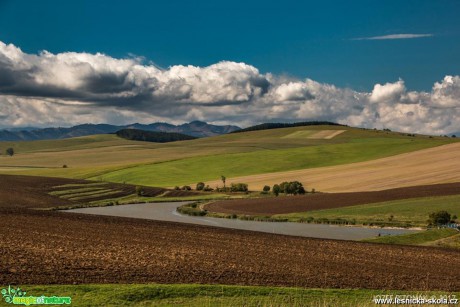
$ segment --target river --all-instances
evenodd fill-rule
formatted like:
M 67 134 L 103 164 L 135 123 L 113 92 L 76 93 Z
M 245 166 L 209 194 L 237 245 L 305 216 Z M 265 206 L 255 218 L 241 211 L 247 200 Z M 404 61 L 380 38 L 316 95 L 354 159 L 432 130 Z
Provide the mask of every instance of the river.
M 193 224 L 245 230 L 296 236 L 333 239 L 346 240 L 359 240 L 378 236 L 379 235 L 394 235 L 417 232 L 417 230 L 375 228 L 348 226 L 340 226 L 320 224 L 310 224 L 286 222 L 270 222 L 248 221 L 243 220 L 193 216 L 183 215 L 177 212 L 176 208 L 189 202 L 165 202 L 163 203 L 149 203 L 99 207 L 84 208 L 65 210 L 69 212 L 98 215 L 135 218 Z

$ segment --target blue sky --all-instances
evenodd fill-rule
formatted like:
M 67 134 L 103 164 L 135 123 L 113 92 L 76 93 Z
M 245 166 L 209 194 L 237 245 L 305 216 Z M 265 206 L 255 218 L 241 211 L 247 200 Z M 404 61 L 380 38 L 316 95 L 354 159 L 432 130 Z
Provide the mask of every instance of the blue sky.
M 84 123 L 105 123 L 122 124 L 164 121 L 179 124 L 197 119 L 217 124 L 232 124 L 247 126 L 264 122 L 284 122 L 326 120 L 354 126 L 433 134 L 459 133 L 460 126 L 460 0 L 428 1 L 423 0 L 365 1 L 192 1 L 40 1 L 0 0 L 0 128 L 31 126 L 69 126 Z
M 263 73 L 268 72 L 312 79 L 358 90 L 371 90 L 375 83 L 395 82 L 401 77 L 409 88 L 415 90 L 430 90 L 434 82 L 441 79 L 446 75 L 458 73 L 460 64 L 460 1 L 238 1 L 17 1 L 4 1 L 0 2 L 0 41 L 14 44 L 26 52 L 31 53 L 47 50 L 53 53 L 68 51 L 102 52 L 114 57 L 125 57 L 131 54 L 142 56 L 164 68 L 176 64 L 205 66 L 224 60 L 243 62 L 255 66 Z M 399 33 L 420 34 L 432 34 L 432 37 L 386 40 L 353 40 L 353 38 L 380 36 Z

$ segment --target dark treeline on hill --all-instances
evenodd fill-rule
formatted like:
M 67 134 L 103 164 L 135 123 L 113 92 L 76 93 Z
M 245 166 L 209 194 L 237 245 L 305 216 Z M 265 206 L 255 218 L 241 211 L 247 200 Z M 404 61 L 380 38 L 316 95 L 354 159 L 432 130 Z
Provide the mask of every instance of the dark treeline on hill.
M 123 129 L 116 132 L 116 135 L 122 138 L 130 140 L 142 141 L 163 143 L 170 142 L 186 140 L 192 140 L 197 138 L 195 137 L 179 133 L 157 132 L 148 131 L 136 129 Z
M 307 122 L 285 123 L 265 123 L 238 130 L 229 133 L 236 133 L 252 131 L 265 130 L 283 128 L 299 127 L 304 126 L 330 125 L 337 126 L 346 126 L 337 123 L 325 121 L 309 121 L 311 122 Z

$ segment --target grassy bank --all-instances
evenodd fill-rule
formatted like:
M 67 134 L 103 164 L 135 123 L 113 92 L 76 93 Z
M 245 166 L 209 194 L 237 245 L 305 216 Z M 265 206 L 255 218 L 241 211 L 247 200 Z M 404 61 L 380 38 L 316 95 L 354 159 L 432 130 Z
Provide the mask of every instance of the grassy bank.
M 391 236 L 386 236 L 375 238 L 363 240 L 364 241 L 369 242 L 389 244 L 415 245 L 434 245 L 440 246 L 435 242 L 443 241 L 447 238 L 458 237 L 459 231 L 452 229 L 445 228 L 443 229 L 434 229 L 421 232 L 417 233 L 401 235 Z M 446 243 L 443 247 L 449 247 Z
M 126 285 L 120 284 L 104 284 L 102 285 L 79 285 L 21 286 L 22 291 L 27 291 L 27 295 L 38 296 L 70 296 L 72 300 L 71 306 L 170 306 L 174 305 L 187 306 L 374 306 L 373 297 L 377 295 L 415 295 L 436 296 L 452 294 L 440 292 L 416 292 L 381 290 L 349 289 L 313 289 L 269 287 L 208 285 L 187 284 L 177 285 L 141 284 Z M 0 305 L 8 306 L 2 299 Z M 454 293 L 459 297 L 459 293 Z

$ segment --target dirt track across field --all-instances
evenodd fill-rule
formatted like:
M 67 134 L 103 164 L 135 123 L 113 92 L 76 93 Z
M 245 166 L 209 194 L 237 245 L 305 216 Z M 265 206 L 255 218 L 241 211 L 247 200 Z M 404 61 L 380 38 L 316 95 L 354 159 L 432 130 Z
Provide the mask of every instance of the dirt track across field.
M 194 225 L 123 218 L 84 215 L 52 211 L 34 210 L 29 207 L 46 207 L 47 202 L 51 207 L 66 201 L 39 192 L 49 184 L 63 184 L 72 182 L 68 180 L 28 177 L 0 176 L 0 284 L 132 283 L 152 282 L 165 283 L 191 283 L 296 286 L 318 288 L 355 288 L 459 291 L 460 287 L 460 259 L 457 251 L 438 248 L 399 246 L 343 241 L 312 239 Z M 14 195 L 7 199 L 6 194 Z
M 327 192 L 343 192 L 374 191 L 402 187 L 453 182 L 460 182 L 460 143 L 450 144 L 370 161 L 327 167 L 245 176 L 233 178 L 227 178 L 227 183 L 246 182 L 251 190 L 261 190 L 266 185 L 272 186 L 285 181 L 300 181 L 309 189 L 314 188 L 318 191 Z M 205 182 L 213 187 L 222 183 L 218 181 Z

